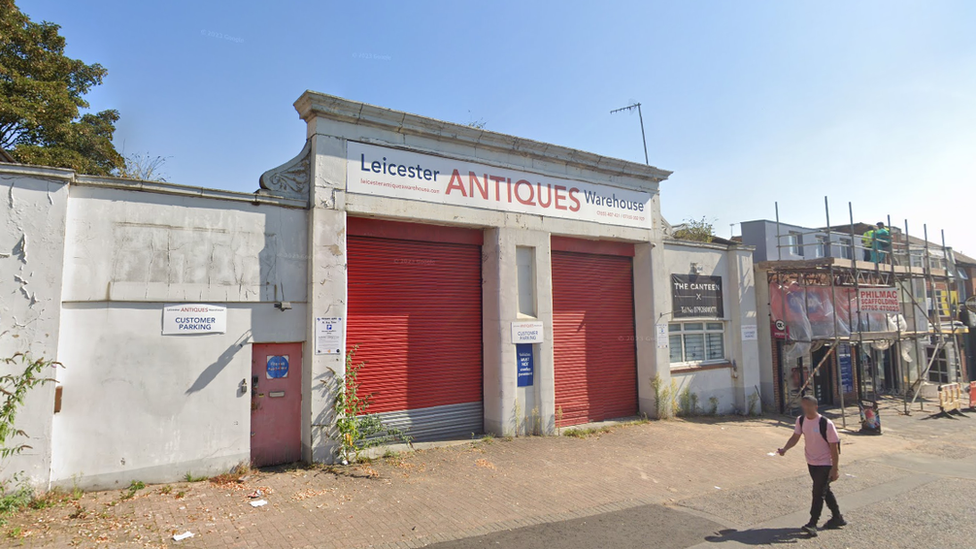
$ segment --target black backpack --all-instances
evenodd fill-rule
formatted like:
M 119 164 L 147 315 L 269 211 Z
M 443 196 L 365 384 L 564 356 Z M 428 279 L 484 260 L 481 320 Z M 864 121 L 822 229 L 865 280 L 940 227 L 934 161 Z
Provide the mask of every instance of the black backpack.
M 828 421 L 826 417 L 822 416 L 821 415 L 819 424 L 820 428 L 820 434 L 829 445 L 829 441 L 827 438 L 827 429 Z M 801 414 L 798 419 L 800 427 L 802 433 L 803 424 L 805 419 L 805 416 Z M 840 442 L 838 445 L 838 454 L 840 454 L 841 448 Z

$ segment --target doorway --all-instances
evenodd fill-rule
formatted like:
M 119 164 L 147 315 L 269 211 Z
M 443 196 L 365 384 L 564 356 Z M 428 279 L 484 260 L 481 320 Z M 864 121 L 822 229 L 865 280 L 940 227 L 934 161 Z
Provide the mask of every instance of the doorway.
M 291 463 L 301 460 L 301 431 L 302 343 L 265 343 L 252 345 L 251 410 L 251 429 L 250 452 L 252 465 L 258 467 Z
M 831 353 L 832 356 L 828 357 L 825 363 L 816 371 L 813 382 L 811 383 L 814 394 L 821 405 L 834 405 L 834 378 L 836 355 Z M 826 354 L 830 352 L 830 348 L 824 345 L 812 353 L 812 368 L 816 368 L 821 362 Z

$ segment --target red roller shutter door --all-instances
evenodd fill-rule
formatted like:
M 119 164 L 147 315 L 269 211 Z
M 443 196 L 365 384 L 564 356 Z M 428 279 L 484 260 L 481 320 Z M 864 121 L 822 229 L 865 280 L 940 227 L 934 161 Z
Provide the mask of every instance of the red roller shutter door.
M 348 263 L 348 308 L 347 347 L 358 346 L 353 361 L 366 363 L 359 373 L 362 394 L 372 394 L 369 413 L 379 413 L 385 423 L 403 429 L 416 440 L 430 440 L 469 435 L 483 431 L 481 232 L 477 231 L 350 218 L 347 241 Z
M 571 425 L 637 415 L 638 406 L 632 259 L 626 255 L 619 256 L 563 251 L 558 248 L 579 249 L 568 241 L 558 242 L 553 238 L 552 269 L 555 399 L 557 410 L 561 410 L 561 425 Z

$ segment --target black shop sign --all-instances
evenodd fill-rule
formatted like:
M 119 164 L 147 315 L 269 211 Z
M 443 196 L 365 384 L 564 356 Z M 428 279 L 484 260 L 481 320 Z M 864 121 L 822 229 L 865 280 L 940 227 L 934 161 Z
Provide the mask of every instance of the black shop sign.
M 718 276 L 708 276 L 671 274 L 673 318 L 724 318 L 722 286 L 722 278 Z

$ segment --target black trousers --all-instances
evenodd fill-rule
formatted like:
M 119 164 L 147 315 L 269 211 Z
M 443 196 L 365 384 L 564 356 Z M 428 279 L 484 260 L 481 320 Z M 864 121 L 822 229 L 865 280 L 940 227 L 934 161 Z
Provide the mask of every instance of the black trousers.
M 830 488 L 830 478 L 831 466 L 822 466 L 808 465 L 809 472 L 813 482 L 812 501 L 810 513 L 811 517 L 811 523 L 817 523 L 820 518 L 825 501 L 833 516 L 841 516 L 840 510 L 836 499 Z

